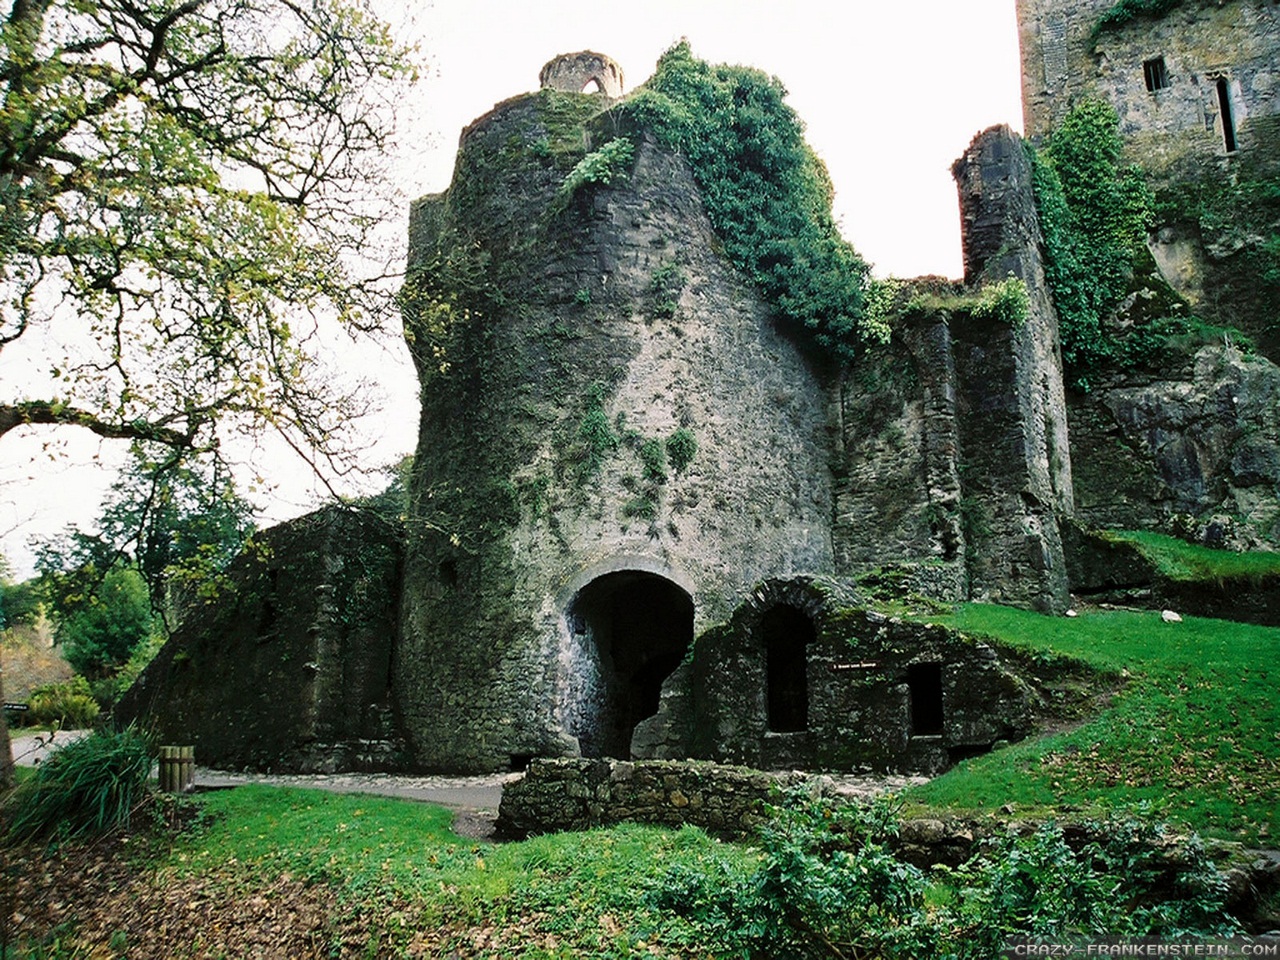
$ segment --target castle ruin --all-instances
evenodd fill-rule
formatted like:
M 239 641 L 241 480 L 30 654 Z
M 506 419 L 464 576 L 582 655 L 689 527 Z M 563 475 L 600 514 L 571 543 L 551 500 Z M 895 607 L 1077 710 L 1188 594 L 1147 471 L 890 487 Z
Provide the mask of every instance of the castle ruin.
M 1068 547 L 1078 512 L 1088 521 L 1156 521 L 1172 504 L 1201 512 L 1233 497 L 1273 512 L 1280 493 L 1280 460 L 1253 446 L 1252 473 L 1234 467 L 1248 446 L 1244 417 L 1271 430 L 1280 375 L 1267 361 L 1196 359 L 1194 375 L 1242 384 L 1243 405 L 1198 434 L 1162 438 L 1135 416 L 1120 423 L 1107 391 L 1092 407 L 1073 407 L 1064 388 L 1056 316 L 1044 279 L 1029 157 L 1007 127 L 981 133 L 953 167 L 961 199 L 965 284 L 921 282 L 939 306 L 904 317 L 890 340 L 845 371 L 833 371 L 777 329 L 769 303 L 721 254 L 688 162 L 639 130 L 626 179 L 566 191 L 566 164 L 613 136 L 623 73 L 608 57 L 585 51 L 548 62 L 539 92 L 507 100 L 464 130 L 451 188 L 412 206 L 406 333 L 422 385 L 421 425 L 404 531 L 320 514 L 324 549 L 249 560 L 231 616 L 261 626 L 215 641 L 216 623 L 179 631 L 125 702 L 188 730 L 213 762 L 283 767 L 387 766 L 470 771 L 519 769 L 536 756 L 701 757 L 767 766 L 939 768 L 1033 729 L 1040 680 L 988 647 L 940 630 L 858 613 L 863 579 L 889 576 L 906 589 L 945 600 L 983 599 L 1061 614 L 1070 602 Z M 1202 43 L 1177 32 L 1230 17 L 1277 50 L 1274 2 L 1186 3 L 1166 19 L 1093 34 L 1106 3 L 1050 4 L 1019 0 L 1028 131 L 1045 132 L 1074 97 L 1113 94 L 1131 143 L 1172 171 L 1194 154 L 1265 151 L 1275 128 L 1262 46 L 1246 45 L 1231 65 L 1208 68 Z M 202 659 L 215 671 L 214 645 L 246 675 L 268 676 L 304 720 L 272 730 L 279 694 L 251 689 L 225 669 L 214 686 L 183 664 Z M 965 295 L 1012 277 L 1027 290 L 1027 315 L 1015 324 L 965 308 Z M 318 583 L 325 602 L 295 613 L 296 627 L 282 630 L 280 592 Z M 1168 86 L 1131 94 L 1117 79 L 1150 76 L 1158 48 Z M 1225 77 L 1234 147 L 1224 131 L 1228 113 L 1194 113 Z M 227 724 L 261 731 L 230 749 L 218 744 Z M 1107 482 L 1133 483 L 1132 503 L 1104 502 Z M 1193 457 L 1199 485 L 1185 483 L 1169 457 Z M 1118 432 L 1129 474 L 1108 479 Z

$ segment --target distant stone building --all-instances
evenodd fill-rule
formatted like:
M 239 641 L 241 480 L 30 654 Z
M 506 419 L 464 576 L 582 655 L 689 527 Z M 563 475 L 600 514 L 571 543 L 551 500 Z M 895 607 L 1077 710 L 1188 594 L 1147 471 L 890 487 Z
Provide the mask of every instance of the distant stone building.
M 1125 17 L 1115 0 L 1017 0 L 1023 66 L 1022 84 L 1026 134 L 1034 139 L 1051 131 L 1073 105 L 1085 98 L 1103 99 L 1117 108 L 1128 155 L 1155 176 L 1198 176 L 1207 161 L 1224 161 L 1244 154 L 1280 166 L 1280 6 L 1273 0 L 1186 0 L 1166 4 L 1167 13 Z

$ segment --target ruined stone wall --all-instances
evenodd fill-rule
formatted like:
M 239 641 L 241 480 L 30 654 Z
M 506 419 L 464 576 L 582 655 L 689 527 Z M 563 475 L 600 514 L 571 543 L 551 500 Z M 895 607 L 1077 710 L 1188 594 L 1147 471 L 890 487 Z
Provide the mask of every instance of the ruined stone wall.
M 1119 27 L 1100 32 L 1095 46 L 1089 39 L 1100 17 L 1113 6 L 1113 0 L 1078 0 L 1069 4 L 1050 0 L 1018 0 L 1018 13 L 1022 51 L 1024 120 L 1028 137 L 1047 135 L 1074 104 L 1089 96 L 1113 103 L 1119 115 L 1128 157 L 1152 173 L 1178 177 L 1198 173 L 1205 160 L 1225 157 L 1229 153 L 1218 81 L 1223 79 L 1237 152 L 1280 163 L 1280 7 L 1270 0 L 1187 0 L 1160 18 L 1139 17 Z
M 220 592 L 186 619 L 115 708 L 115 720 L 136 721 L 165 741 L 195 745 L 198 762 L 205 766 L 300 772 L 393 769 L 404 763 L 391 704 L 391 670 L 396 631 L 401 531 L 381 518 L 334 507 L 278 526 L 256 536 L 257 545 L 235 561 Z
M 783 790 L 799 787 L 819 794 L 822 784 L 797 773 L 778 775 L 748 769 L 702 762 L 630 761 L 569 759 L 536 759 L 523 778 L 504 787 L 497 826 L 500 836 L 521 839 L 533 834 L 586 829 L 623 822 L 636 822 L 675 827 L 694 824 L 720 837 L 740 839 L 752 836 L 768 817 L 767 806 L 778 803 Z
M 1057 519 L 1073 512 L 1072 474 L 1057 318 L 1043 275 L 1040 233 L 1033 195 L 1030 163 L 1021 141 L 1006 127 L 994 127 L 979 136 L 953 168 L 960 194 L 966 282 L 971 288 L 1012 278 L 1023 282 L 1028 296 L 1027 316 L 1019 323 L 957 311 L 949 324 L 956 375 L 956 412 L 966 524 L 966 539 L 970 592 L 975 597 L 1034 607 L 1046 612 L 1066 609 L 1068 588 Z
M 442 262 L 473 258 L 480 281 L 468 316 L 436 336 L 429 304 L 405 323 L 423 378 L 423 419 L 413 481 L 398 695 L 418 765 L 491 770 L 626 735 L 592 730 L 592 724 L 626 720 L 609 701 L 626 682 L 617 642 L 623 620 L 688 603 L 687 633 L 726 618 L 754 582 L 767 575 L 832 568 L 826 390 L 793 344 L 777 333 L 767 306 L 721 256 L 686 163 L 637 134 L 634 166 L 623 180 L 566 194 L 564 179 L 585 151 L 607 143 L 618 132 L 608 115 L 593 120 L 580 109 L 600 101 L 547 91 L 506 103 L 466 131 L 450 193 L 415 206 L 410 264 L 428 284 Z M 675 435 L 697 443 L 692 460 L 678 463 Z M 667 666 L 651 660 L 626 667 L 636 673 L 673 669 L 683 650 Z
M 959 523 L 961 495 L 957 425 L 955 414 L 955 369 L 949 325 L 944 315 L 910 316 L 897 323 L 890 343 L 870 347 L 846 374 L 840 389 L 840 430 L 836 438 L 835 519 L 833 538 L 837 572 L 850 575 L 888 565 L 912 561 L 918 574 L 913 585 L 920 592 L 952 601 L 967 598 L 963 537 Z
M 660 712 L 649 732 L 653 757 L 694 757 L 767 769 L 850 770 L 860 768 L 939 771 L 962 757 L 985 751 L 998 741 L 1020 739 L 1032 730 L 1041 699 L 1029 682 L 1000 661 L 993 649 L 942 627 L 896 620 L 855 607 L 856 597 L 845 582 L 826 578 L 795 578 L 763 582 L 729 622 L 699 636 L 690 664 L 669 682 Z M 773 658 L 776 644 L 800 657 L 800 677 L 786 676 Z M 671 735 L 665 740 L 655 734 L 659 723 Z
M 1170 370 L 1160 378 L 1133 372 L 1100 384 L 1091 394 L 1074 397 L 1070 406 L 1071 436 L 1077 465 L 1075 487 L 1080 518 L 1092 526 L 1119 528 L 1163 528 L 1178 514 L 1201 515 L 1220 513 L 1245 523 L 1273 541 L 1280 538 L 1280 368 L 1261 357 L 1246 355 L 1227 345 L 1204 346 L 1179 370 Z
M 1003 126 L 981 134 L 954 168 L 960 194 L 966 273 L 964 289 L 940 282 L 916 281 L 900 296 L 902 316 L 888 345 L 869 349 L 845 375 L 840 394 L 834 540 L 838 574 L 852 574 L 886 563 L 921 560 L 935 570 L 933 594 L 954 599 L 970 596 L 1050 611 L 1064 610 L 1069 597 L 1057 520 L 1073 510 L 1071 462 L 1056 315 L 1044 279 L 1030 165 L 1021 141 Z M 1016 323 L 972 310 L 973 294 L 1012 277 L 1027 291 L 1028 315 Z M 927 309 L 911 305 L 922 301 L 937 305 Z

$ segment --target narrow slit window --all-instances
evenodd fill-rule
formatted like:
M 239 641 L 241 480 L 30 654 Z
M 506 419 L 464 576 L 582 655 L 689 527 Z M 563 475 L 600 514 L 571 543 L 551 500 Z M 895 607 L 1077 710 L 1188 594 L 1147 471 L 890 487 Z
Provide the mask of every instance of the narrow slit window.
M 1217 94 L 1225 148 L 1228 153 L 1236 152 L 1237 147 L 1235 126 L 1232 112 L 1228 80 L 1224 77 L 1219 77 L 1216 83 Z
M 1167 88 L 1169 84 L 1167 69 L 1163 55 L 1143 62 L 1144 77 L 1146 88 L 1149 92 L 1155 92 Z

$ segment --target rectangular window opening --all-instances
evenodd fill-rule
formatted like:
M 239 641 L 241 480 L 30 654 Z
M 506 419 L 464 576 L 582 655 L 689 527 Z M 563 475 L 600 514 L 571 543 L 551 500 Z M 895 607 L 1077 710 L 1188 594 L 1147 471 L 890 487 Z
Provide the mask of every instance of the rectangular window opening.
M 1144 79 L 1147 91 L 1154 92 L 1167 88 L 1169 84 L 1167 69 L 1163 55 L 1143 62 Z
M 1226 152 L 1232 153 L 1237 150 L 1236 134 L 1231 106 L 1229 86 L 1226 77 L 1219 77 L 1216 82 L 1217 94 L 1223 135 Z
M 911 736 L 935 736 L 943 734 L 943 708 L 942 663 L 923 663 L 909 666 L 907 678 L 910 697 Z

